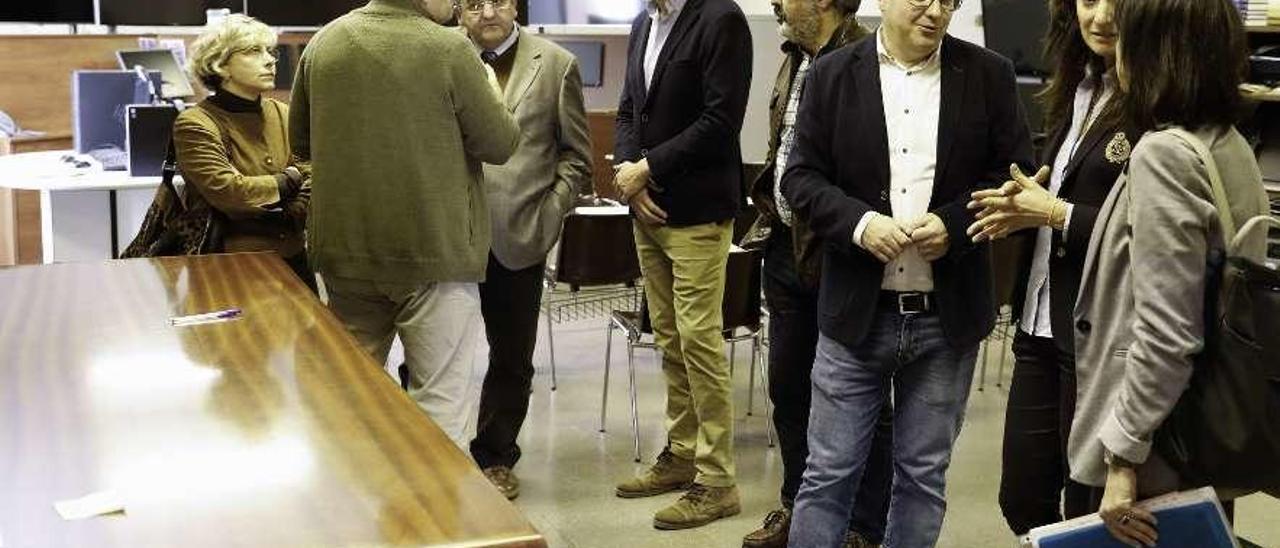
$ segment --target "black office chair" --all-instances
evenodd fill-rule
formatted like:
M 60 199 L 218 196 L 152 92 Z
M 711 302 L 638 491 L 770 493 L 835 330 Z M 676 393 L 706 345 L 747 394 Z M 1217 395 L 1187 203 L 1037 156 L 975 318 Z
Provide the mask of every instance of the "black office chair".
M 559 302 L 551 298 L 544 298 L 543 306 L 545 314 L 552 379 L 551 389 L 555 390 L 557 385 L 553 330 L 551 325 L 567 310 L 579 310 L 596 306 L 602 307 L 620 297 L 627 297 L 633 302 L 640 298 L 636 282 L 641 276 L 632 229 L 632 219 L 625 213 L 602 215 L 572 213 L 565 218 L 554 268 L 545 270 L 544 281 L 551 291 L 559 284 L 568 285 L 571 298 L 566 302 Z M 601 288 L 602 292 L 583 299 L 581 294 L 584 288 Z
M 992 344 L 999 344 L 1001 353 L 999 368 L 995 384 L 997 388 L 1001 387 L 1009 349 L 1009 342 L 1013 337 L 1018 319 L 1013 314 L 1012 309 L 1017 283 L 1018 267 L 1024 260 L 1029 247 L 1027 238 L 1034 238 L 1034 232 L 1026 232 L 995 241 L 991 243 L 991 260 L 993 280 L 993 293 L 997 315 L 995 330 L 983 341 L 982 346 L 978 391 L 984 391 L 985 386 L 988 352 Z
M 760 357 L 763 332 L 761 304 L 762 251 L 733 250 L 729 255 L 726 267 L 726 280 L 722 309 L 725 342 L 730 345 L 729 361 L 732 375 L 736 343 L 752 341 L 752 349 L 748 399 L 748 415 L 753 407 L 756 368 L 759 363 L 762 378 L 764 362 Z M 621 330 L 627 339 L 629 391 L 635 462 L 640 462 L 637 392 L 635 377 L 634 352 L 637 347 L 659 350 L 651 338 L 653 332 L 649 317 L 646 300 L 642 299 L 638 310 L 616 310 L 612 312 L 607 330 L 606 352 L 602 393 L 600 432 L 605 432 L 611 359 L 612 334 L 615 329 Z M 769 447 L 774 445 L 772 427 L 768 426 L 767 433 Z M 770 406 L 765 395 L 766 409 Z M 762 381 L 761 388 L 765 392 L 765 385 Z

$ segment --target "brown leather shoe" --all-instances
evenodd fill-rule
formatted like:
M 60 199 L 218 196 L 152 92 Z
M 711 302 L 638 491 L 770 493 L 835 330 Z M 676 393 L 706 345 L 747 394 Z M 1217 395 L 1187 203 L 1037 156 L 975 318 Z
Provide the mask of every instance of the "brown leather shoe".
M 791 509 L 781 508 L 769 512 L 766 516 L 761 527 L 745 536 L 743 540 L 743 548 L 787 548 L 789 529 L 791 518 Z
M 484 476 L 509 500 L 517 498 L 519 494 L 520 486 L 519 480 L 513 473 L 511 468 L 504 466 L 493 466 L 483 470 Z
M 847 531 L 845 539 L 842 548 L 880 548 L 880 545 L 874 544 L 867 540 L 858 533 L 853 531 Z
M 657 512 L 654 518 L 654 527 L 663 530 L 687 529 L 701 526 L 716 520 L 738 514 L 741 510 L 737 487 L 713 487 L 694 483 L 688 492 L 672 505 Z
M 653 496 L 673 491 L 688 489 L 695 477 L 696 471 L 693 460 L 679 458 L 666 447 L 657 458 L 655 464 L 648 470 L 639 476 L 618 484 L 615 491 L 616 495 L 621 498 L 636 498 Z

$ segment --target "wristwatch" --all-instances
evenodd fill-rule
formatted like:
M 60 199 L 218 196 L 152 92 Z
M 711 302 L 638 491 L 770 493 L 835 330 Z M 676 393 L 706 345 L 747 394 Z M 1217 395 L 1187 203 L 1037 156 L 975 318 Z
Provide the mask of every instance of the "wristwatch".
M 1104 449 L 1104 461 L 1107 465 L 1111 466 L 1127 468 L 1136 468 L 1135 464 L 1113 453 L 1109 449 Z

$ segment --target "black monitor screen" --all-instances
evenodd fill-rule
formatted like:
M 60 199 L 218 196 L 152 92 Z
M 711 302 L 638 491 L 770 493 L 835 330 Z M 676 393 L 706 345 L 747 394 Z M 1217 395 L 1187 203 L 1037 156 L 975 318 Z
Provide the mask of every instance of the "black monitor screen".
M 100 16 L 99 23 L 105 25 L 160 26 L 170 25 L 201 26 L 206 24 L 206 10 L 215 9 L 228 9 L 234 13 L 244 13 L 244 0 L 99 0 Z
M 367 0 L 317 0 L 306 2 L 295 0 L 248 0 L 247 4 L 248 14 L 269 25 L 278 26 L 317 27 L 322 26 L 354 9 L 367 5 Z
M 603 76 L 605 52 L 605 43 L 596 41 L 560 41 L 556 43 L 577 56 L 583 87 L 603 87 Z
M 95 21 L 93 0 L 6 0 L 0 3 L 0 22 L 55 23 L 91 23 Z
M 1010 59 L 1014 63 L 1016 72 L 1025 75 L 1048 75 L 1049 69 L 1042 55 L 1044 37 L 1048 29 L 1049 19 L 1046 0 L 983 0 L 983 19 L 986 47 Z
M 532 24 L 571 24 L 575 25 L 592 24 L 629 24 L 644 10 L 645 0 L 534 0 L 529 7 L 528 21 Z

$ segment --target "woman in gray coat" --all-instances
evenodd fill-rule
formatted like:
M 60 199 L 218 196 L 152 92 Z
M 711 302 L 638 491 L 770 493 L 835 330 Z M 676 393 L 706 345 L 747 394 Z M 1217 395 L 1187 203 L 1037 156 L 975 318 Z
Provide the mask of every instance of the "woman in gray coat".
M 1246 51 L 1241 21 L 1232 0 L 1123 0 L 1116 14 L 1119 36 L 1117 66 L 1125 116 L 1144 134 L 1133 149 L 1127 171 L 1118 179 L 1100 213 L 1089 245 L 1074 321 L 1077 358 L 1078 402 L 1067 451 L 1073 480 L 1104 488 L 1100 513 L 1113 536 L 1131 546 L 1154 546 L 1159 532 L 1153 516 L 1133 505 L 1138 500 L 1182 488 L 1176 473 L 1151 449 L 1154 434 L 1168 415 L 1191 379 L 1194 357 L 1204 348 L 1204 305 L 1209 254 L 1224 249 L 1226 241 L 1211 192 L 1209 171 L 1189 142 L 1172 131 L 1183 128 L 1206 145 L 1217 165 L 1233 216 L 1239 223 L 1268 211 L 1260 172 L 1250 146 L 1233 127 L 1242 100 L 1238 90 Z

